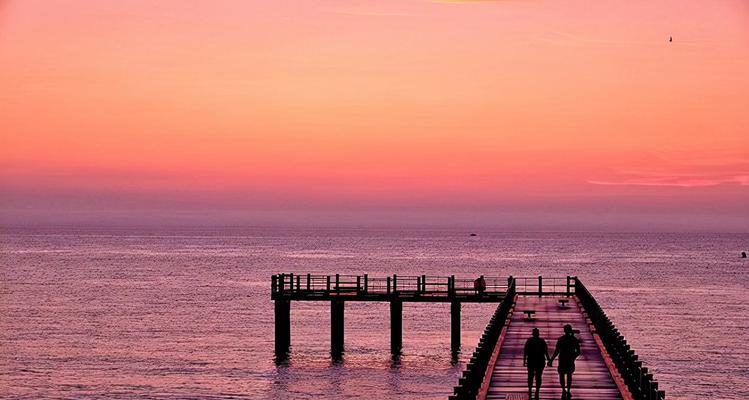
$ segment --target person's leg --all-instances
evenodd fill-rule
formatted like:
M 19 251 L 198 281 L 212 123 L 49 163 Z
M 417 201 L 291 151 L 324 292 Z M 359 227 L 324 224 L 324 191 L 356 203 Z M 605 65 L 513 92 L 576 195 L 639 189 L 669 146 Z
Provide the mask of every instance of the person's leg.
M 559 379 L 560 385 L 562 389 L 563 399 L 565 395 L 565 380 L 564 378 L 565 374 L 563 371 L 559 371 Z
M 528 386 L 529 398 L 532 391 L 533 379 L 534 373 L 532 368 L 530 367 L 528 367 L 527 371 L 528 375 L 527 378 Z
M 542 378 L 543 368 L 538 368 L 535 375 L 536 381 L 536 387 L 535 396 L 536 400 L 540 399 L 539 398 L 540 388 L 542 384 Z
M 567 388 L 568 398 L 572 399 L 571 398 L 571 394 L 572 378 L 572 371 L 570 371 L 567 375 Z

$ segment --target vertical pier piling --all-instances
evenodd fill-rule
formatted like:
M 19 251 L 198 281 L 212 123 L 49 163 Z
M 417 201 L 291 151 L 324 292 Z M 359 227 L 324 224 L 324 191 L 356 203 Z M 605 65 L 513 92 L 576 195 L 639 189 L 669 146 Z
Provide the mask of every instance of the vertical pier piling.
M 451 304 L 451 350 L 454 352 L 459 352 L 461 345 L 461 303 L 454 300 Z
M 395 300 L 390 302 L 391 326 L 391 353 L 394 355 L 400 354 L 402 347 L 402 301 Z
M 290 300 L 279 299 L 274 301 L 275 305 L 275 351 L 277 358 L 284 358 L 288 352 L 291 341 L 290 318 Z
M 344 347 L 344 308 L 345 302 L 342 300 L 331 300 L 331 352 L 334 356 L 342 354 Z

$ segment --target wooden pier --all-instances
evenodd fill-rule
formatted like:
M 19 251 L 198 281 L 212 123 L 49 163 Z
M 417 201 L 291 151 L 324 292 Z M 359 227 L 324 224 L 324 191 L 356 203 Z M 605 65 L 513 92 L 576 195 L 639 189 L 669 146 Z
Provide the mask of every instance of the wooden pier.
M 344 334 L 345 303 L 351 301 L 369 301 L 390 302 L 391 352 L 398 355 L 402 347 L 402 306 L 404 302 L 447 302 L 451 304 L 451 349 L 456 352 L 460 347 L 460 324 L 461 302 L 502 302 L 505 298 L 509 280 L 505 277 L 480 277 L 473 279 L 461 279 L 454 276 L 446 277 L 422 276 L 399 276 L 377 277 L 346 275 L 279 274 L 272 277 L 271 293 L 275 304 L 275 348 L 277 359 L 283 359 L 288 352 L 291 342 L 291 332 L 290 309 L 292 301 L 329 301 L 331 305 L 331 353 L 335 356 L 340 355 L 344 349 Z
M 594 400 L 621 400 L 623 396 L 604 360 L 605 356 L 596 342 L 578 302 L 572 297 L 572 303 L 563 305 L 558 301 L 567 297 L 551 296 L 518 296 L 503 338 L 498 349 L 498 356 L 491 370 L 490 379 L 483 398 L 502 400 L 527 394 L 527 370 L 522 364 L 525 341 L 530 337 L 533 328 L 539 328 L 542 337 L 548 342 L 550 355 L 554 350 L 556 339 L 563 335 L 563 324 L 570 324 L 580 332 L 575 335 L 580 340 L 582 353 L 576 361 L 576 370 L 574 374 L 572 391 L 576 398 Z M 555 365 L 544 369 L 540 400 L 560 399 L 562 394 Z M 527 317 L 523 310 L 535 310 L 532 318 Z
M 449 302 L 451 315 L 451 347 L 454 353 L 460 346 L 460 305 L 464 302 L 490 302 L 498 304 L 450 399 L 485 399 L 496 400 L 527 399 L 527 371 L 522 365 L 524 344 L 534 328 L 539 328 L 548 345 L 551 353 L 564 325 L 571 324 L 581 344 L 582 354 L 577 360 L 572 389 L 573 399 L 606 400 L 611 399 L 634 400 L 663 400 L 666 396 L 641 361 L 578 277 L 550 278 L 485 277 L 469 278 L 421 276 L 401 276 L 377 277 L 346 275 L 310 275 L 281 274 L 273 276 L 271 292 L 275 305 L 277 359 L 284 359 L 291 347 L 290 310 L 292 301 L 329 301 L 331 305 L 331 355 L 338 358 L 344 350 L 344 323 L 345 301 L 385 301 L 390 303 L 391 351 L 399 355 L 402 345 L 402 302 Z M 559 399 L 562 394 L 555 365 L 544 370 L 540 400 Z
M 538 291 L 534 293 L 528 289 L 528 278 L 511 278 L 506 295 L 491 318 L 450 399 L 454 400 L 467 399 L 494 399 L 498 400 L 527 399 L 527 373 L 522 364 L 522 347 L 526 338 L 530 336 L 533 327 L 538 327 L 552 351 L 564 325 L 571 324 L 581 342 L 582 354 L 577 360 L 572 389 L 573 399 L 584 399 L 665 400 L 665 392 L 658 389 L 658 384 L 631 347 L 581 281 L 576 277 L 567 277 L 565 290 L 558 290 L 555 284 L 551 289 L 542 283 L 542 278 L 538 276 Z M 562 398 L 555 365 L 544 370 L 541 399 L 553 399 Z

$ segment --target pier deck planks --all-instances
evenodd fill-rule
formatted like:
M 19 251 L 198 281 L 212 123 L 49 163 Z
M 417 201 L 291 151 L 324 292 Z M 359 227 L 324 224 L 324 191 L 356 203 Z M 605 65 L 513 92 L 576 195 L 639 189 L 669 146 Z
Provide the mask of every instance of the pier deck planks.
M 573 399 L 594 400 L 623 399 L 605 363 L 602 355 L 584 318 L 581 308 L 574 297 L 570 297 L 570 302 L 566 308 L 560 306 L 558 301 L 562 296 L 518 296 L 514 312 L 491 377 L 487 398 L 492 400 L 517 399 L 525 399 L 527 395 L 527 369 L 522 365 L 524 344 L 534 327 L 539 328 L 542 337 L 548 342 L 550 356 L 552 355 L 557 338 L 563 334 L 563 325 L 568 323 L 581 332 L 576 335 L 581 341 L 582 355 L 577 359 L 572 388 Z M 556 370 L 558 358 L 552 367 L 544 368 L 543 383 L 540 393 L 540 400 L 561 399 L 561 391 Z M 522 310 L 536 310 L 534 319 L 529 321 Z

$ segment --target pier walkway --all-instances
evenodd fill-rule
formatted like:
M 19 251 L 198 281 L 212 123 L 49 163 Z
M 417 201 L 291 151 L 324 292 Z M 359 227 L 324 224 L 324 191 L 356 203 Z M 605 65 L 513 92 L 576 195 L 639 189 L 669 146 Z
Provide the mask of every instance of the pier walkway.
M 499 357 L 493 366 L 486 399 L 526 399 L 527 390 L 527 369 L 522 365 L 524 345 L 533 328 L 538 328 L 542 336 L 547 342 L 552 356 L 557 338 L 563 335 L 563 326 L 570 323 L 579 333 L 575 336 L 580 340 L 582 353 L 576 362 L 576 370 L 573 376 L 572 394 L 574 399 L 601 400 L 623 399 L 604 360 L 601 350 L 595 340 L 580 306 L 574 297 L 570 298 L 562 296 L 518 296 L 498 352 Z M 544 369 L 543 382 L 540 393 L 540 400 L 561 399 L 561 390 L 556 369 L 559 360 L 555 360 L 553 366 Z M 535 310 L 533 320 L 527 317 L 523 310 Z M 559 299 L 570 299 L 566 305 L 560 304 Z

